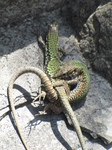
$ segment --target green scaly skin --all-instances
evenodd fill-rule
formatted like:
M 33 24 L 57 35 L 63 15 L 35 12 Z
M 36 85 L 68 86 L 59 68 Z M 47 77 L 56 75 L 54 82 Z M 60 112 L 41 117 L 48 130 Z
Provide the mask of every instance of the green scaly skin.
M 68 99 L 70 103 L 74 103 L 79 102 L 79 101 L 84 99 L 87 94 L 89 90 L 90 84 L 90 76 L 88 70 L 85 65 L 81 62 L 80 61 L 76 61 L 72 60 L 72 61 L 65 62 L 62 66 L 60 66 L 57 72 L 56 72 L 54 76 L 55 80 L 57 79 L 61 79 L 61 80 L 63 79 L 70 85 L 74 84 L 74 82 L 76 80 L 75 84 L 77 84 L 77 88 L 74 88 L 74 89 L 70 91 L 70 95 L 69 95 Z M 68 78 L 68 76 L 71 74 L 76 74 L 72 76 Z M 76 76 L 76 79 L 74 80 L 74 76 Z M 66 80 L 69 79 L 70 81 Z M 73 81 L 70 80 L 72 80 L 73 77 Z
M 55 21 L 51 23 L 48 34 L 48 47 L 46 53 L 47 51 L 47 56 L 50 56 L 48 61 L 48 58 L 47 61 L 47 72 L 49 75 L 51 79 L 55 81 L 54 84 L 56 84 L 57 80 L 62 80 L 62 79 L 67 82 L 69 86 L 75 83 L 77 83 L 77 88 L 75 88 L 71 91 L 69 96 L 67 96 L 66 90 L 64 85 L 58 86 L 54 86 L 57 91 L 59 96 L 59 100 L 60 100 L 62 104 L 70 118 L 79 138 L 79 140 L 81 144 L 83 150 L 85 150 L 85 144 L 81 130 L 79 124 L 75 115 L 70 104 L 68 103 L 74 103 L 74 102 L 84 98 L 86 95 L 89 89 L 90 79 L 89 73 L 85 65 L 78 61 L 71 61 L 63 63 L 62 67 L 59 60 L 58 47 L 57 49 L 58 35 L 58 27 Z M 71 78 L 74 77 L 74 71 L 77 78 L 77 80 L 76 82 L 74 78 Z M 69 74 L 73 74 L 73 76 L 71 77 L 69 77 Z M 57 103 L 54 104 L 57 105 Z
M 46 74 L 49 76 L 53 83 L 54 80 L 53 77 L 55 73 L 58 69 L 60 66 L 60 62 L 58 50 L 57 44 L 58 42 L 58 26 L 55 21 L 53 22 L 49 25 L 48 33 L 46 39 L 47 37 L 46 41 L 47 40 L 46 44 L 45 59 L 45 65 L 44 69 Z

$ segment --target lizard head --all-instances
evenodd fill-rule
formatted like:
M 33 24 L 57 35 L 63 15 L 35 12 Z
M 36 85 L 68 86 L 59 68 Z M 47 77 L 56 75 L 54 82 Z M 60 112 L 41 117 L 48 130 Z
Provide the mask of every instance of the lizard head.
M 54 75 L 53 78 L 63 78 L 70 77 L 70 75 L 74 72 L 72 71 L 76 70 L 75 66 L 70 63 L 72 62 L 69 61 L 67 62 L 66 62 L 62 64 Z
M 54 19 L 49 26 L 50 33 L 51 32 L 57 32 L 58 30 L 58 25 Z
M 80 66 L 76 64 L 80 63 L 77 61 L 66 61 L 68 62 L 64 62 L 58 69 L 53 76 L 54 79 L 66 79 L 64 80 L 68 79 L 67 80 L 69 79 L 70 80 L 76 77 L 76 76 L 80 76 L 82 73 L 82 68 L 78 67 Z

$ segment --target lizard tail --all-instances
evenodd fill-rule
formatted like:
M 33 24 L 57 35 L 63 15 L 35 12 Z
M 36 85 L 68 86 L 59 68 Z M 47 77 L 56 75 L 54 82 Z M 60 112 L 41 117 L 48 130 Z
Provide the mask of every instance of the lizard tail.
M 72 109 L 71 105 L 69 103 L 68 98 L 66 94 L 66 92 L 63 86 L 59 86 L 61 87 L 56 87 L 56 89 L 58 92 L 61 102 L 64 107 L 72 122 L 73 126 L 75 129 L 79 139 L 82 149 L 82 150 L 86 150 L 85 145 L 84 138 L 83 140 L 82 130 L 81 132 L 80 126 L 76 117 L 73 110 Z
M 15 82 L 14 77 L 12 81 L 12 77 L 9 83 L 8 90 L 8 98 L 10 106 L 14 120 L 14 122 L 17 128 L 17 131 L 24 146 L 26 150 L 28 150 L 28 148 L 24 139 L 20 130 L 18 120 L 16 114 L 16 112 L 14 104 L 12 100 L 12 91 L 14 82 L 14 80 Z
M 16 79 L 20 76 L 25 73 L 33 73 L 39 76 L 41 79 L 45 87 L 46 91 L 46 93 L 47 93 L 51 96 L 51 100 L 57 100 L 57 94 L 55 90 L 54 90 L 51 82 L 45 73 L 41 70 L 37 68 L 31 67 L 25 67 L 27 68 L 22 68 L 17 71 L 12 77 L 9 83 L 8 88 L 8 98 L 10 106 L 12 113 L 15 123 L 15 124 L 17 128 L 17 130 L 19 134 L 21 140 L 26 150 L 28 150 L 28 148 L 23 137 L 21 133 L 17 119 L 15 107 L 14 105 L 12 92 L 14 83 Z

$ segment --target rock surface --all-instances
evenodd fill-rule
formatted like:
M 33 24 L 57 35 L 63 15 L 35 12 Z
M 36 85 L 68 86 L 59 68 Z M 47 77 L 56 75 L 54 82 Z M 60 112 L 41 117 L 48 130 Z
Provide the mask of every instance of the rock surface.
M 44 12 L 48 12 L 59 8 L 66 4 L 66 0 L 62 1 L 64 0 L 53 0 L 55 1 L 49 0 L 45 0 L 47 1 L 41 0 L 42 1 L 38 0 L 33 0 L 29 1 L 21 0 L 12 0 L 8 1 L 10 0 L 3 1 L 5 0 L 1 0 L 0 3 L 0 26 L 14 26 L 28 18 L 29 18 L 35 15 L 38 16 Z
M 112 64 L 112 2 L 109 3 L 103 6 L 99 6 L 95 12 L 89 17 L 86 23 L 80 33 L 81 38 L 80 43 L 81 52 L 83 53 L 84 57 L 86 57 L 89 61 L 93 69 L 103 76 L 104 77 L 112 84 L 112 68 L 111 70 Z
M 7 89 L 10 78 L 17 69 L 24 66 L 34 66 L 43 69 L 44 53 L 37 44 L 37 36 L 40 32 L 44 36 L 50 22 L 55 19 L 59 24 L 59 46 L 69 55 L 60 57 L 63 61 L 70 60 L 79 60 L 85 63 L 89 68 L 91 79 L 91 87 L 85 101 L 74 107 L 76 114 L 84 132 L 84 137 L 87 149 L 96 150 L 112 150 L 112 144 L 104 145 L 112 141 L 112 124 L 111 120 L 112 108 L 112 88 L 106 80 L 110 81 L 109 70 L 111 73 L 112 69 L 108 70 L 108 66 L 112 67 L 111 60 L 107 56 L 111 56 L 111 36 L 107 35 L 107 31 L 109 31 L 109 35 L 111 35 L 111 26 L 112 22 L 111 18 L 111 3 L 104 4 L 108 1 L 97 2 L 79 1 L 73 6 L 74 2 L 60 1 L 61 2 L 55 1 L 48 3 L 48 1 L 35 1 L 37 0 L 29 2 L 21 1 L 16 2 L 14 1 L 7 2 L 1 1 L 1 12 L 3 17 L 0 26 L 1 26 L 0 31 L 0 70 L 0 97 L 1 101 L 0 106 L 0 116 L 1 116 L 10 109 L 8 107 Z M 80 145 L 76 134 L 71 126 L 69 126 L 64 115 L 63 114 L 57 115 L 51 113 L 44 116 L 35 117 L 35 115 L 38 111 L 43 110 L 43 107 L 37 107 L 31 104 L 17 109 L 17 114 L 21 130 L 30 150 L 35 150 L 39 149 L 44 150 L 66 149 L 70 150 L 74 146 L 77 150 L 81 150 Z M 40 79 L 34 75 L 30 74 L 25 74 L 18 79 L 15 83 L 13 93 L 16 104 L 25 101 L 29 101 L 36 94 L 32 92 L 37 92 L 41 84 L 40 83 Z M 0 124 L 0 130 L 1 128 L 0 141 L 1 149 L 14 150 L 24 149 L 19 137 L 14 128 L 11 115 L 9 114 L 1 119 Z M 102 41 L 100 38 L 99 47 L 96 48 L 95 42 L 90 42 L 97 40 L 100 34 L 97 30 L 103 32 L 106 38 L 105 43 L 102 35 Z M 103 56 L 106 64 L 108 64 L 106 69 L 99 70 L 97 66 L 101 63 L 102 67 L 104 67 L 101 62 Z M 99 74 L 103 75 L 106 79 L 105 79 L 90 69 L 89 64 L 96 69 Z M 98 64 L 94 67 L 94 61 L 90 59 L 94 57 Z M 107 71 L 108 78 L 102 74 Z M 73 27 L 75 21 L 76 23 L 75 30 Z M 110 22 L 106 24 L 106 23 L 110 17 Z M 95 25 L 100 25 L 100 29 Z M 78 16 L 74 19 L 75 14 Z M 100 59 L 97 55 L 102 56 Z M 98 20 L 100 24 L 96 24 Z M 101 50 L 101 42 L 103 47 Z M 89 134 L 95 138 L 94 140 Z M 67 8 L 72 8 L 71 11 Z M 99 139 L 102 138 L 103 142 Z M 46 11 L 43 14 L 42 11 Z M 103 22 L 106 18 L 107 20 Z M 74 21 L 73 24 L 70 23 Z M 82 53 L 84 57 L 80 54 Z M 86 57 L 86 60 L 83 58 Z

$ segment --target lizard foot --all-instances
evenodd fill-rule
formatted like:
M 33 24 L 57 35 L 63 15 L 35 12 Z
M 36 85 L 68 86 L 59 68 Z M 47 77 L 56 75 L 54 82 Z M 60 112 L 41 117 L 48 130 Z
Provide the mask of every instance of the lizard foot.
M 40 112 L 42 113 L 36 114 L 35 115 L 35 116 L 39 116 L 44 115 L 47 113 L 44 111 Z
M 50 108 L 50 103 L 46 105 L 43 111 L 39 114 L 35 114 L 35 116 L 38 116 L 45 115 L 47 110 Z
M 33 104 L 38 98 L 39 100 L 39 105 L 42 97 L 44 101 L 46 94 L 46 92 L 42 91 L 41 94 L 40 94 L 36 97 L 35 98 L 33 101 Z

